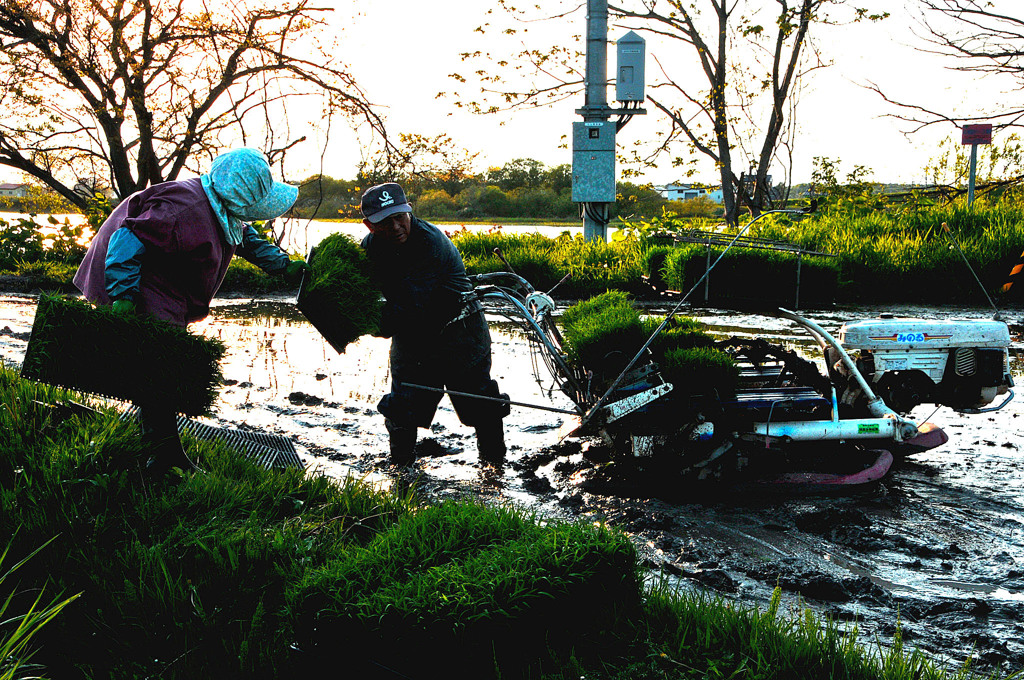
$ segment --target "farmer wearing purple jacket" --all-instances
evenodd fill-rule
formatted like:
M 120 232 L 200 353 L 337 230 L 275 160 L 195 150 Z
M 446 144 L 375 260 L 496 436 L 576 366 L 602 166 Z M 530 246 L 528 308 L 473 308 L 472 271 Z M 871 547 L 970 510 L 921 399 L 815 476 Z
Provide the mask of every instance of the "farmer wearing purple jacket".
M 249 222 L 276 218 L 286 212 L 297 198 L 297 188 L 272 179 L 269 163 L 261 151 L 242 147 L 222 154 L 213 161 L 209 173 L 195 179 L 165 182 L 133 194 L 119 204 L 97 232 L 73 281 L 87 299 L 98 305 L 112 305 L 115 311 L 150 315 L 180 327 L 207 317 L 210 303 L 223 280 L 231 259 L 236 253 L 269 273 L 298 278 L 306 265 L 301 261 L 290 261 L 285 251 L 259 237 Z M 153 466 L 158 472 L 172 467 L 195 468 L 180 446 L 175 413 L 139 403 L 144 439 L 154 448 Z

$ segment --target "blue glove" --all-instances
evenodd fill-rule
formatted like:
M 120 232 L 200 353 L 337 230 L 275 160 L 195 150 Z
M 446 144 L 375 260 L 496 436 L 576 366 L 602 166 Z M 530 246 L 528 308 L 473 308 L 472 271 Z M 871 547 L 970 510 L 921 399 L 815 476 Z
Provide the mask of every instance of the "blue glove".
M 120 299 L 112 302 L 112 309 L 116 314 L 130 315 L 134 315 L 136 311 L 135 303 L 131 300 L 125 299 Z

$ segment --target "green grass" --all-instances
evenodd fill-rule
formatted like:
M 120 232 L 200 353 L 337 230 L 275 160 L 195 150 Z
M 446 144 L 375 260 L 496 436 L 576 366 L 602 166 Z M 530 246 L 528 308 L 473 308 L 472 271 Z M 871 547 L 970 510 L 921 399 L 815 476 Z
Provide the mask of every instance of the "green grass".
M 208 472 L 153 480 L 140 475 L 137 462 L 145 458 L 135 426 L 102 409 L 99 414 L 77 413 L 52 404 L 84 397 L 20 379 L 12 370 L 0 366 L 0 531 L 11 538 L 6 560 L 31 562 L 0 580 L 0 598 L 10 613 L 31 611 L 41 592 L 78 598 L 59 609 L 35 609 L 54 615 L 25 648 L 52 678 L 248 678 L 316 677 L 329 667 L 351 677 L 388 677 L 385 668 L 413 677 L 534 678 L 856 678 L 894 680 L 941 680 L 954 676 L 900 646 L 877 654 L 858 646 L 855 636 L 803 612 L 779 616 L 777 598 L 765 612 L 709 598 L 641 588 L 642 566 L 629 538 L 607 526 L 547 521 L 515 508 L 489 508 L 471 500 L 425 505 L 411 492 L 383 492 L 353 478 L 339 482 L 293 470 L 266 470 L 251 464 L 223 445 L 185 439 L 189 452 Z
M 838 300 L 867 302 L 890 301 L 987 303 L 960 251 L 977 273 L 985 289 L 993 296 L 1006 281 L 1011 268 L 1019 259 L 1024 248 L 1024 201 L 1008 195 L 1000 202 L 978 201 L 969 209 L 963 199 L 941 206 L 912 203 L 890 205 L 868 210 L 845 204 L 828 209 L 813 218 L 794 223 L 786 219 L 767 219 L 753 229 L 751 235 L 785 239 L 809 249 L 821 250 L 838 255 L 839 277 Z M 1021 302 L 1022 284 L 1008 302 Z M 944 222 L 950 227 L 950 234 L 941 229 Z
M 591 297 L 610 289 L 618 289 L 636 295 L 643 294 L 648 290 L 640 278 L 646 271 L 642 251 L 636 241 L 613 243 L 587 242 L 582 236 L 572 237 L 566 233 L 556 238 L 551 238 L 538 234 L 506 234 L 499 232 L 461 232 L 454 235 L 453 241 L 462 254 L 468 273 L 473 274 L 504 270 L 504 265 L 493 253 L 494 248 L 499 247 L 515 271 L 532 283 L 537 290 L 548 291 L 566 275 L 570 278 L 557 289 L 556 296 L 563 299 L 579 299 Z
M 620 291 L 608 291 L 602 294 L 580 302 L 566 309 L 561 318 L 567 357 L 582 369 L 592 371 L 598 380 L 607 381 L 615 378 L 661 325 L 665 317 L 641 317 L 626 294 Z M 696 320 L 684 317 L 673 317 L 650 346 L 650 351 L 664 378 L 675 386 L 671 398 L 686 399 L 695 395 L 708 395 L 712 389 L 725 399 L 734 394 L 738 380 L 738 373 L 733 359 L 726 353 L 713 347 L 714 341 Z

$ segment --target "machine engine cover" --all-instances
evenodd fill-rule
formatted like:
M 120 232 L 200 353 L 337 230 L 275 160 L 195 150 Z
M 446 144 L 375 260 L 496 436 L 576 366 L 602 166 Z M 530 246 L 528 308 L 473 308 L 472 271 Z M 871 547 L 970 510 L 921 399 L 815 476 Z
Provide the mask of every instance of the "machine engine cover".
M 866 370 L 865 377 L 878 386 L 887 404 L 903 412 L 922 402 L 940 403 L 957 408 L 977 408 L 990 402 L 999 394 L 1006 393 L 1013 384 L 1008 365 L 1009 330 L 1005 322 L 981 319 L 930 320 L 915 318 L 880 318 L 845 323 L 838 332 L 838 341 L 847 351 L 860 350 Z M 924 382 L 916 376 L 927 376 Z
M 1009 329 L 1004 322 L 992 320 L 970 319 L 932 320 L 915 318 L 879 318 L 844 323 L 838 334 L 838 341 L 848 350 L 855 349 L 875 351 L 882 350 L 924 351 L 965 347 L 1006 349 L 1010 343 Z

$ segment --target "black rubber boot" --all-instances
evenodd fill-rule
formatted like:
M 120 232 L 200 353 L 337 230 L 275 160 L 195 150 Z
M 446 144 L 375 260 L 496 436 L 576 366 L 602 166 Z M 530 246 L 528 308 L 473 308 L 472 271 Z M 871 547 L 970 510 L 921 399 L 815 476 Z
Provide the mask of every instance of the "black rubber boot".
M 401 425 L 390 419 L 386 419 L 385 424 L 389 433 L 390 447 L 390 463 L 397 467 L 407 467 L 413 464 L 415 460 L 415 454 L 414 450 L 417 437 L 417 428 Z
M 148 450 L 150 456 L 146 465 L 146 473 L 156 476 L 164 474 L 177 467 L 184 472 L 203 471 L 184 453 L 177 427 L 177 415 L 164 409 L 139 408 L 142 431 L 141 440 Z
M 506 446 L 504 440 L 503 425 L 501 419 L 476 427 L 479 459 L 486 464 L 498 467 L 503 465 L 506 453 Z

